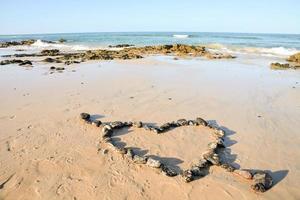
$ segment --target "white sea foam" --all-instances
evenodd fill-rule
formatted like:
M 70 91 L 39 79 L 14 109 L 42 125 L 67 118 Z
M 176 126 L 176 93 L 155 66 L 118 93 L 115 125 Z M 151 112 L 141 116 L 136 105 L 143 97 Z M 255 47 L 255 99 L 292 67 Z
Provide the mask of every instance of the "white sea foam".
M 214 44 L 210 44 L 205 46 L 212 51 L 216 51 L 230 53 L 250 54 L 258 54 L 264 56 L 283 57 L 289 56 L 295 54 L 299 52 L 300 51 L 294 48 L 275 47 L 271 48 L 255 47 L 247 47 L 227 46 L 222 44 L 216 43 Z
M 189 37 L 189 35 L 178 34 L 174 34 L 173 37 L 176 38 L 184 39 Z

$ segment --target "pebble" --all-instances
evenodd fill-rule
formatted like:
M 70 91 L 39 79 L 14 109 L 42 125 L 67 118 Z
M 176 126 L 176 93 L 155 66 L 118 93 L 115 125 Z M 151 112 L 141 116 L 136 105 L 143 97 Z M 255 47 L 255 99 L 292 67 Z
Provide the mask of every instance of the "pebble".
M 161 164 L 161 167 L 160 167 L 163 174 L 170 177 L 173 177 L 178 175 L 176 171 L 175 171 L 169 167 L 163 164 Z
M 237 169 L 236 168 L 229 164 L 222 164 L 221 167 L 223 168 L 228 172 L 233 172 Z
M 146 164 L 147 162 L 147 158 L 142 156 L 136 155 L 134 155 L 133 158 L 134 163 L 139 164 Z
M 196 121 L 198 124 L 199 125 L 207 126 L 208 124 L 205 120 L 199 117 L 195 119 L 197 120 Z
M 133 126 L 137 128 L 142 128 L 143 127 L 143 123 L 140 121 L 136 121 L 138 122 L 133 122 Z
M 80 115 L 81 119 L 86 120 L 86 121 L 90 119 L 90 114 L 86 113 L 81 113 Z
M 99 120 L 96 120 L 92 122 L 93 125 L 97 127 L 98 127 L 103 123 Z
M 127 151 L 126 155 L 129 159 L 133 159 L 134 155 L 133 151 L 131 150 L 133 149 L 127 149 Z
M 271 176 L 266 172 L 258 172 L 253 175 L 254 184 L 250 187 L 255 191 L 260 192 L 264 192 L 271 188 L 273 184 L 273 180 Z
M 182 176 L 185 182 L 188 182 L 186 183 L 193 181 L 194 179 L 194 177 L 191 170 L 185 170 L 184 172 L 183 170 Z
M 156 168 L 160 168 L 161 164 L 162 163 L 158 160 L 152 158 L 148 158 L 147 163 L 146 164 L 151 167 Z
M 185 126 L 188 125 L 188 121 L 185 119 L 179 119 L 178 121 L 177 119 L 177 124 L 181 126 Z
M 235 173 L 240 176 L 246 179 L 252 179 L 252 175 L 249 171 L 245 170 L 234 170 L 234 174 Z

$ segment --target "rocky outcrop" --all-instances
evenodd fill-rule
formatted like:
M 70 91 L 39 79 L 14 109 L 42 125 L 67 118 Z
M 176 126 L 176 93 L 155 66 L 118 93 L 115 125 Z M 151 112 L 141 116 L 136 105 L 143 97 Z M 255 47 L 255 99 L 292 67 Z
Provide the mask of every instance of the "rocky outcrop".
M 60 55 L 60 51 L 57 49 L 50 49 L 48 50 L 47 48 L 46 50 L 42 50 L 41 53 L 42 55 L 40 56 L 56 56 Z
M 296 53 L 298 54 L 295 54 L 291 56 L 287 59 L 288 62 L 292 62 L 296 63 L 300 65 L 300 53 Z
M 119 44 L 117 45 L 109 45 L 109 48 L 125 48 L 134 46 L 135 45 L 127 44 Z
M 23 40 L 21 41 L 12 41 L 0 43 L 0 48 L 5 48 L 13 46 L 29 45 L 31 45 L 35 42 L 37 41 L 35 40 Z
M 17 59 L 13 59 L 11 60 L 4 60 L 0 62 L 0 65 L 4 65 L 15 64 L 19 64 L 19 66 L 32 66 L 32 62 L 28 60 L 21 60 Z
M 278 63 L 271 63 L 271 69 L 278 70 L 293 69 L 300 69 L 300 64 L 295 64 L 287 63 L 283 64 L 276 62 Z

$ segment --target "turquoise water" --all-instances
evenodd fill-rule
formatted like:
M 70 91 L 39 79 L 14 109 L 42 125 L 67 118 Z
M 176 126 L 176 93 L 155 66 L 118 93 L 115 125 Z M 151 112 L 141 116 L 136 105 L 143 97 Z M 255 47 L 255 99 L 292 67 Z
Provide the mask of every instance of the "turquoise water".
M 207 45 L 212 48 L 233 51 L 266 53 L 282 55 L 290 55 L 300 50 L 300 35 L 280 34 L 267 34 L 233 33 L 202 33 L 182 32 L 178 33 L 174 32 L 150 32 L 148 33 L 141 32 L 137 33 L 78 33 L 56 34 L 45 34 L 23 35 L 0 35 L 0 42 L 14 40 L 35 39 L 56 41 L 63 37 L 68 42 L 64 45 L 80 45 L 82 51 L 84 48 L 107 47 L 108 45 L 125 44 L 131 44 L 139 46 L 149 45 L 170 44 L 177 43 L 197 45 L 201 44 L 203 45 Z

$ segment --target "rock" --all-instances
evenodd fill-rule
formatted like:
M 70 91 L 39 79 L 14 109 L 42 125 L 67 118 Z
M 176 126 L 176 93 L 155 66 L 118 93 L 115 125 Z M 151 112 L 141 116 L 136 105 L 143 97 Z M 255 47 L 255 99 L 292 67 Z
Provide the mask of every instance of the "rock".
M 90 120 L 90 114 L 86 113 L 81 113 L 80 115 L 81 119 L 85 120 L 86 121 Z
M 112 126 L 106 125 L 102 128 L 102 133 L 103 133 L 102 137 L 105 138 L 110 138 L 112 136 L 113 132 L 112 128 L 110 127 Z
M 147 162 L 147 158 L 142 156 L 136 155 L 134 155 L 133 158 L 134 163 L 139 164 L 146 164 Z
M 298 53 L 297 53 L 291 56 L 287 59 L 287 61 L 296 63 L 300 64 L 300 52 Z
M 24 60 L 23 62 L 19 63 L 19 66 L 29 65 L 32 66 L 32 62 L 28 60 Z
M 63 62 L 61 61 L 60 60 L 48 57 L 49 58 L 47 58 L 43 60 L 44 62 L 53 63 L 59 63 Z
M 41 53 L 43 56 L 56 56 L 60 54 L 60 51 L 57 49 L 45 49 L 47 50 L 42 50 Z
M 220 165 L 220 160 L 218 154 L 214 153 L 214 151 L 213 150 L 209 150 L 207 151 L 202 155 L 204 159 L 205 159 L 209 162 L 214 165 Z
M 161 129 L 154 127 L 152 127 L 149 129 L 157 134 L 161 133 L 162 132 Z
M 98 127 L 103 123 L 99 120 L 96 120 L 92 122 L 93 125 L 97 127 Z
M 188 125 L 191 126 L 195 126 L 199 124 L 195 121 L 193 120 L 188 120 Z
M 59 38 L 59 43 L 63 43 L 67 42 L 67 40 L 62 38 L 60 40 Z
M 131 150 L 133 149 L 127 149 L 127 154 L 126 152 L 127 159 L 128 157 L 131 161 L 133 159 L 134 155 L 133 151 Z
M 161 164 L 162 163 L 158 160 L 152 158 L 148 158 L 147 163 L 146 164 L 151 167 L 156 168 L 160 168 Z
M 173 177 L 178 175 L 176 171 L 175 171 L 169 167 L 163 164 L 162 163 L 160 168 L 163 174 L 170 177 Z
M 82 62 L 78 61 L 74 60 L 76 61 L 65 61 L 64 64 L 67 65 L 76 64 L 80 64 Z
M 57 68 L 55 66 L 51 66 L 50 69 L 51 70 L 55 70 Z
M 124 126 L 130 127 L 133 126 L 133 122 L 124 122 Z
M 254 191 L 260 192 L 264 192 L 271 188 L 273 184 L 273 180 L 271 176 L 266 172 L 256 172 L 253 177 L 254 183 L 251 187 Z
M 221 138 L 225 136 L 225 131 L 221 129 L 217 128 L 214 128 L 214 134 L 219 138 Z
M 205 120 L 199 117 L 195 119 L 197 120 L 196 121 L 198 125 L 200 125 L 207 126 L 208 124 Z
M 66 69 L 63 67 L 56 67 L 57 72 L 58 71 L 62 71 Z
M 122 48 L 134 46 L 135 45 L 125 44 L 119 44 L 117 45 L 109 45 L 109 48 Z
M 245 170 L 237 170 L 239 169 L 233 171 L 233 172 L 238 175 L 246 179 L 252 179 L 252 175 L 249 171 Z
M 133 122 L 133 126 L 137 128 L 142 128 L 143 127 L 143 123 L 139 121 L 135 122 Z
M 177 119 L 177 124 L 180 126 L 184 126 L 188 125 L 188 121 L 185 119 L 179 119 L 178 121 Z
M 200 159 L 198 163 L 195 165 L 194 166 L 201 168 L 206 168 L 211 164 L 205 159 Z
M 233 172 L 237 169 L 236 168 L 229 164 L 222 164 L 221 167 L 223 168 L 228 172 Z
M 35 40 L 23 40 L 21 41 L 12 41 L 8 42 L 0 43 L 0 48 L 6 48 L 12 46 L 18 46 L 27 45 L 31 45 L 35 42 L 37 41 Z
M 199 177 L 203 177 L 207 174 L 206 169 L 207 168 L 203 168 L 196 166 L 192 166 L 192 168 L 190 170 L 193 176 Z
M 124 127 L 124 124 L 123 123 L 119 121 L 115 121 L 115 122 L 110 123 L 110 126 L 114 129 L 119 129 Z
M 218 144 L 216 143 L 218 142 L 212 142 L 208 144 L 208 148 L 212 150 L 218 149 L 217 148 Z
M 115 146 L 115 151 L 123 155 L 127 154 L 127 149 L 122 147 L 119 147 Z
M 291 69 L 295 69 L 300 68 L 300 65 L 291 64 L 287 63 L 283 64 L 279 63 L 271 63 L 271 69 L 278 70 Z
M 171 128 L 171 124 L 170 123 L 167 123 L 163 124 L 161 127 L 160 125 L 160 129 L 162 132 L 165 131 L 169 130 Z
M 4 65 L 15 64 L 19 64 L 23 63 L 23 60 L 14 59 L 12 60 L 4 60 L 0 62 L 0 65 Z
M 192 170 L 185 170 L 185 172 L 184 170 L 182 174 L 181 174 L 185 182 L 188 182 L 186 183 L 193 181 L 194 179 L 194 177 L 191 171 Z

